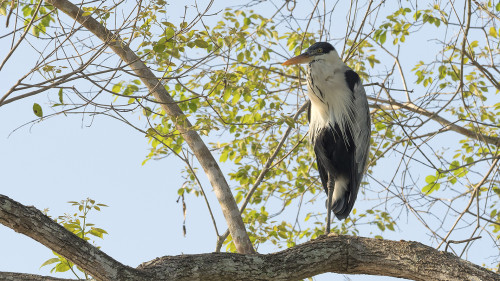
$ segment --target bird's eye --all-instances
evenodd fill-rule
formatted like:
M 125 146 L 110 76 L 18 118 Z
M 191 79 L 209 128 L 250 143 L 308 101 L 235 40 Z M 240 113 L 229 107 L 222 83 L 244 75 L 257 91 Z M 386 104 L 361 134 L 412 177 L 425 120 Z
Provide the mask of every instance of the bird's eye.
M 323 52 L 322 48 L 318 48 L 317 51 L 317 53 L 322 53 Z

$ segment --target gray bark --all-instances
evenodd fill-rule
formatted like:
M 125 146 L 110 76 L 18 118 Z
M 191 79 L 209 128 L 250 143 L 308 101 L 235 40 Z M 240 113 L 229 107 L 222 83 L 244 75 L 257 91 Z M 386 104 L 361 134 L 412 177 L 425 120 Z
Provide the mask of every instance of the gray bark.
M 85 270 L 91 275 L 100 280 L 187 280 L 298 280 L 328 272 L 348 274 L 363 274 L 399 277 L 414 280 L 437 281 L 500 281 L 500 275 L 445 252 L 440 251 L 417 242 L 405 241 L 395 241 L 358 237 L 329 235 L 276 253 L 264 254 L 210 253 L 206 254 L 171 256 L 159 258 L 142 264 L 136 269 L 123 265 L 62 227 L 33 207 L 27 207 L 5 196 L 0 195 L 0 223 L 32 238 L 62 255 Z M 30 275 L 25 279 L 21 273 L 16 280 L 58 280 L 53 278 L 37 279 Z M 0 273 L 0 280 L 5 280 L 14 273 Z
M 9 272 L 0 272 L 0 280 L 5 281 L 76 281 L 79 279 L 67 279 L 51 277 L 47 276 L 43 276 L 32 274 L 28 274 Z
M 46 0 L 46 1 L 78 22 L 104 42 L 129 66 L 161 105 L 162 108 L 175 123 L 177 128 L 197 158 L 204 170 L 213 188 L 220 205 L 236 248 L 239 253 L 255 253 L 247 233 L 235 200 L 223 174 L 217 162 L 197 132 L 191 129 L 192 125 L 167 91 L 153 73 L 117 34 L 113 33 L 93 18 L 90 16 L 82 16 L 84 12 L 75 5 L 66 0 Z

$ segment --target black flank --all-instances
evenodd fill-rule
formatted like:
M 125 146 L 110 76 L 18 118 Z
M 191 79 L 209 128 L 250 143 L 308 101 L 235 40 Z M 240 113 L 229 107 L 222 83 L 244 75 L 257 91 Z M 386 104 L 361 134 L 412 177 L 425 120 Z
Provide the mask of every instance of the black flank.
M 345 79 L 352 93 L 354 90 L 354 85 L 360 81 L 360 78 L 358 74 L 351 69 L 349 69 L 349 70 L 345 72 Z
M 327 185 L 328 173 L 332 174 L 335 178 L 339 176 L 343 176 L 349 179 L 352 179 L 352 174 L 354 162 L 354 142 L 350 128 L 346 128 L 347 143 L 344 139 L 340 132 L 341 132 L 337 123 L 334 128 L 329 127 L 321 129 L 318 133 L 314 146 L 318 168 L 324 189 L 327 191 Z M 349 197 L 349 191 L 352 189 L 350 188 L 345 196 Z

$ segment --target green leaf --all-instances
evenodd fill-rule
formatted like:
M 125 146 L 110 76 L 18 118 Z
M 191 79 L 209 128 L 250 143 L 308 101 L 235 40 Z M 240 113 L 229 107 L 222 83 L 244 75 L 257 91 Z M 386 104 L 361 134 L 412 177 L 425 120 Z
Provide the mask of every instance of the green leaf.
M 242 52 L 237 55 L 237 60 L 238 62 L 242 62 L 244 58 L 244 53 Z
M 431 175 L 427 176 L 425 179 L 426 183 L 433 183 L 435 182 L 437 178 L 435 176 Z
M 386 37 L 387 31 L 384 31 L 380 36 L 380 43 L 383 45 L 386 40 Z
M 58 262 L 61 260 L 58 258 L 52 258 L 50 259 L 49 259 L 43 263 L 40 267 L 40 268 L 47 265 Z
M 236 105 L 239 100 L 241 96 L 241 95 L 240 91 L 236 91 L 236 92 L 233 96 L 233 98 L 231 104 L 231 105 L 235 106 L 233 105 Z
M 220 162 L 224 162 L 227 161 L 228 157 L 228 150 L 226 150 L 221 154 L 220 161 Z
M 224 92 L 223 99 L 224 102 L 228 102 L 227 101 L 231 95 L 231 91 L 228 89 L 227 88 Z
M 122 83 L 122 82 L 115 84 L 112 88 L 112 92 L 117 93 L 119 93 L 121 91 Z
M 144 107 L 143 110 L 143 114 L 148 117 L 151 115 L 152 111 L 150 107 Z
M 493 27 L 490 27 L 489 31 L 489 35 L 494 37 L 497 38 L 498 38 L 498 33 L 495 27 L 491 26 Z
M 55 272 L 65 272 L 69 270 L 70 269 L 69 265 L 65 262 L 66 263 L 61 263 L 57 264 L 55 268 Z
M 388 224 L 386 224 L 386 226 L 389 230 L 394 231 L 395 231 L 394 227 L 392 223 Z
M 308 221 L 311 215 L 311 213 L 308 213 L 305 218 L 304 221 Z
M 385 226 L 381 221 L 377 221 L 376 223 L 378 227 L 381 231 L 385 231 Z
M 58 93 L 59 101 L 62 105 L 64 103 L 63 100 L 63 92 L 62 88 L 60 88 Z
M 175 34 L 175 32 L 173 28 L 169 27 L 165 30 L 165 35 L 168 39 L 172 38 Z
M 91 229 L 89 233 L 90 234 L 100 238 L 103 238 L 103 233 L 95 229 Z
M 440 186 L 440 184 L 438 183 L 430 183 L 422 188 L 422 192 L 427 195 L 428 195 L 435 191 L 439 190 Z
M 157 43 L 157 44 L 153 46 L 153 50 L 156 52 L 161 53 L 165 50 L 166 46 L 165 44 Z
M 34 113 L 37 117 L 41 117 L 43 116 L 43 112 L 41 107 L 38 103 L 34 103 L 33 107 L 33 111 Z
M 191 111 L 192 112 L 196 112 L 197 108 L 198 108 L 197 103 L 193 102 L 189 103 L 188 102 L 188 106 Z
M 208 47 L 208 43 L 207 42 L 203 40 L 198 39 L 194 41 L 194 43 L 197 47 L 202 48 L 206 48 Z

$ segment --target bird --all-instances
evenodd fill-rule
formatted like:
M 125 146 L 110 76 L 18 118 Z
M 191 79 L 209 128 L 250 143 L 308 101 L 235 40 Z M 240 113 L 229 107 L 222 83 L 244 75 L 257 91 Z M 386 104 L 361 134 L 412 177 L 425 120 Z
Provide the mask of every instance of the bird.
M 366 93 L 359 75 L 344 63 L 333 46 L 327 42 L 317 42 L 310 46 L 305 52 L 284 62 L 284 66 L 303 64 L 307 64 L 307 93 L 311 103 L 308 108 L 309 134 L 309 140 L 313 147 L 320 178 L 323 187 L 328 196 L 326 205 L 327 209 L 327 219 L 326 234 L 330 233 L 331 212 L 340 220 L 347 218 L 353 208 L 366 167 L 369 153 L 371 130 L 371 124 L 368 103 Z

